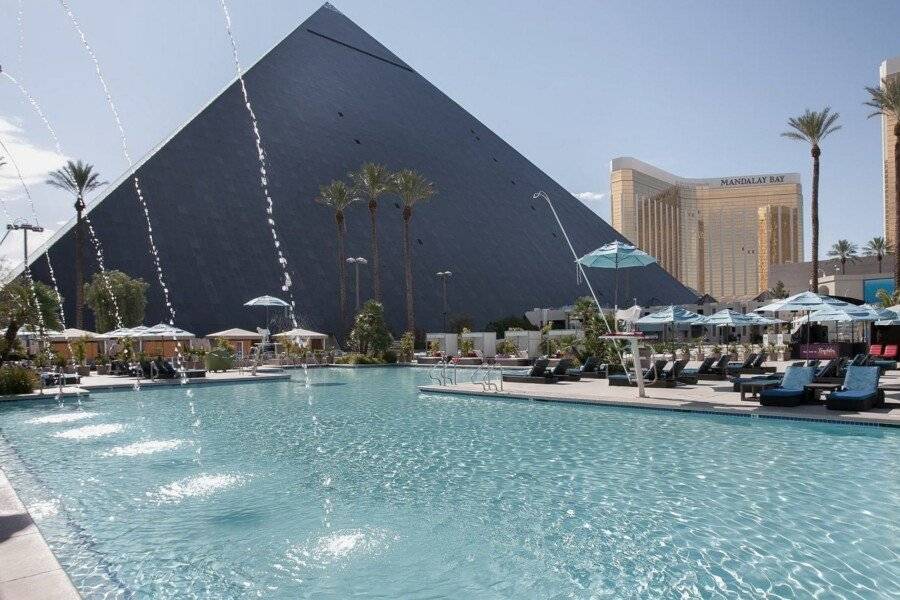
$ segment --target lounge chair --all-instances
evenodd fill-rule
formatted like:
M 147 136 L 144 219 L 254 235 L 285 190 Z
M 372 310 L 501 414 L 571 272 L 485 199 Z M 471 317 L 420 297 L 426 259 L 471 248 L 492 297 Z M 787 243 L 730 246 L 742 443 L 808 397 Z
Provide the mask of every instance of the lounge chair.
M 829 394 L 826 399 L 826 407 L 831 410 L 854 411 L 863 411 L 882 406 L 884 402 L 884 391 L 878 387 L 878 381 L 880 374 L 878 366 L 854 366 L 848 368 L 843 385 L 840 389 Z
M 578 368 L 573 368 L 571 359 L 563 358 L 557 364 L 550 372 L 561 381 L 579 381 L 581 378 L 581 373 Z
M 674 362 L 671 368 L 664 371 L 663 374 L 665 378 L 681 383 L 688 384 L 697 384 L 697 379 L 695 375 L 685 374 L 684 370 L 689 361 L 688 359 L 679 359 Z
M 778 369 L 774 366 L 765 366 L 764 364 L 768 359 L 768 354 L 764 352 L 758 354 L 752 365 L 748 368 L 742 370 L 741 374 L 774 374 Z
M 811 367 L 792 367 L 787 367 L 780 386 L 761 390 L 759 394 L 759 403 L 764 406 L 793 407 L 812 402 L 812 393 L 804 387 L 814 381 L 815 369 Z
M 549 363 L 549 359 L 538 359 L 527 374 L 523 375 L 509 374 L 503 374 L 503 382 L 533 383 L 555 383 L 559 380 L 546 369 Z
M 820 383 L 836 381 L 840 381 L 842 379 L 839 374 L 841 371 L 842 359 L 838 358 L 834 358 L 828 360 L 825 364 L 817 368 L 815 373 L 814 380 L 815 382 Z
M 691 375 L 696 376 L 702 373 L 708 373 L 710 368 L 716 360 L 714 357 L 705 357 L 698 368 L 683 369 L 682 374 L 685 375 Z
M 881 357 L 883 352 L 883 346 L 879 344 L 872 344 L 869 348 L 869 355 L 875 357 Z
M 894 344 L 890 344 L 885 346 L 884 350 L 880 357 L 881 358 L 887 360 L 892 360 L 896 361 L 898 357 L 898 345 Z
M 726 380 L 728 360 L 728 355 L 722 355 L 706 372 L 702 372 L 698 369 L 696 375 L 699 380 Z
M 651 367 L 643 371 L 644 385 L 648 387 L 674 387 L 678 382 L 673 379 L 667 379 L 664 374 L 664 370 L 669 361 L 663 360 L 655 360 Z M 615 374 L 607 376 L 610 386 L 637 386 L 636 378 L 627 374 Z
M 742 392 L 742 384 L 763 381 L 769 381 L 780 382 L 783 377 L 783 373 L 767 373 L 769 374 L 757 375 L 752 375 L 748 377 L 736 377 L 731 379 L 733 386 L 733 392 Z
M 746 369 L 750 369 L 754 363 L 758 355 L 757 353 L 749 353 L 743 362 L 729 362 L 726 367 L 726 373 L 737 375 Z

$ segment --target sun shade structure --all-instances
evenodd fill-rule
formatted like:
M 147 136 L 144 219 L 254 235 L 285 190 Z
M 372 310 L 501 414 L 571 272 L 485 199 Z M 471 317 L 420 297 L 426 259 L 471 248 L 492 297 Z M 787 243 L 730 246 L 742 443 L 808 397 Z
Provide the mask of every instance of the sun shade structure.
M 758 320 L 749 315 L 737 312 L 731 309 L 726 308 L 708 316 L 701 316 L 699 324 L 710 326 L 723 327 L 745 327 L 758 325 L 762 324 Z
M 839 322 L 843 323 L 852 322 L 872 322 L 881 320 L 885 315 L 881 312 L 870 307 L 850 305 L 846 307 L 829 307 L 820 309 L 796 320 L 802 322 Z
M 701 325 L 705 324 L 702 315 L 686 309 L 680 306 L 672 305 L 662 310 L 640 318 L 636 322 L 643 325 L 669 325 L 682 326 Z
M 304 329 L 302 328 L 297 328 L 276 334 L 272 337 L 279 337 L 289 339 L 320 339 L 324 340 L 328 338 L 327 334 Z
M 655 258 L 632 245 L 617 240 L 604 245 L 581 257 L 576 261 L 583 266 L 591 268 L 615 269 L 615 276 L 614 306 L 617 306 L 618 286 L 618 269 L 623 268 L 643 267 L 657 262 Z
M 101 334 L 81 329 L 73 328 L 68 328 L 61 331 L 47 331 L 47 338 L 51 341 L 71 341 L 85 338 L 93 340 L 104 338 Z
M 814 311 L 822 308 L 833 307 L 844 307 L 855 306 L 851 304 L 830 296 L 812 293 L 807 291 L 799 293 L 784 299 L 780 299 L 756 309 L 756 312 L 809 311 Z
M 229 329 L 213 333 L 207 334 L 206 338 L 213 338 L 230 340 L 241 339 L 262 339 L 262 335 L 258 332 L 254 332 L 244 329 L 236 328 Z
M 253 307 L 257 306 L 272 307 L 288 307 L 289 303 L 279 298 L 268 295 L 258 297 L 254 298 L 244 303 L 244 306 L 249 306 Z
M 642 307 L 635 305 L 629 308 L 617 310 L 615 314 L 616 320 L 632 323 L 637 321 L 641 317 Z

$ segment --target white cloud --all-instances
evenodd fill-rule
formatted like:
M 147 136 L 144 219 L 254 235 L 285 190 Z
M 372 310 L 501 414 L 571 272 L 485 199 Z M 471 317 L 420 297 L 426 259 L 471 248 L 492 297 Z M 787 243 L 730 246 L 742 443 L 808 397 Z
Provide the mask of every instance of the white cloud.
M 6 118 L 0 116 L 0 139 L 6 147 L 5 151 L 0 146 L 0 155 L 5 157 L 7 164 L 0 169 L 0 194 L 7 201 L 24 199 L 24 193 L 13 163 L 18 166 L 27 186 L 43 183 L 46 179 L 48 173 L 62 165 L 67 158 L 50 149 L 41 148 L 28 140 L 23 129 Z
M 605 194 L 601 193 L 587 191 L 574 194 L 576 198 L 586 203 L 595 202 L 601 202 L 605 198 Z

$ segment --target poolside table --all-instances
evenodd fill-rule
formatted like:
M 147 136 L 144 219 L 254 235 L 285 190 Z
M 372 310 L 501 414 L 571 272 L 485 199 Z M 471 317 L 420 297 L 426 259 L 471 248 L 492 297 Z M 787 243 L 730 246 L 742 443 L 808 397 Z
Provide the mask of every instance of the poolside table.
M 841 387 L 843 383 L 827 382 L 821 383 L 811 383 L 804 386 L 806 390 L 811 390 L 814 398 L 816 402 L 820 402 L 822 393 L 826 391 L 831 392 Z
M 773 387 L 777 387 L 781 385 L 781 381 L 771 380 L 762 380 L 758 381 L 752 381 L 741 383 L 740 396 L 741 401 L 747 401 L 746 395 L 749 391 L 751 395 L 750 401 L 757 401 L 759 392 L 763 389 Z

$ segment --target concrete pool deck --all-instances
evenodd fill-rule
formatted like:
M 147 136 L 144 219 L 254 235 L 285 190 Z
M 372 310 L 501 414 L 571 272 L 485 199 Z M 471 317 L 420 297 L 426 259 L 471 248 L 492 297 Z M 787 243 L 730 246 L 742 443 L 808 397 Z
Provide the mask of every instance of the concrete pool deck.
M 695 385 L 681 385 L 675 388 L 646 388 L 646 398 L 638 398 L 636 388 L 624 387 L 610 387 L 606 379 L 583 379 L 577 382 L 559 382 L 555 384 L 515 383 L 505 382 L 503 391 L 485 391 L 481 384 L 466 382 L 446 386 L 424 385 L 419 387 L 420 392 L 443 394 L 463 394 L 500 398 L 563 402 L 712 413 L 731 415 L 784 418 L 820 421 L 824 420 L 869 425 L 883 425 L 900 427 L 900 371 L 889 371 L 881 380 L 881 385 L 885 388 L 888 407 L 862 412 L 829 411 L 824 405 L 806 405 L 790 408 L 764 407 L 755 401 L 741 401 L 739 393 L 733 391 L 729 381 L 701 381 Z
M 0 469 L 0 600 L 78 600 L 80 596 L 44 539 L 27 510 L 10 484 L 4 473 Z

